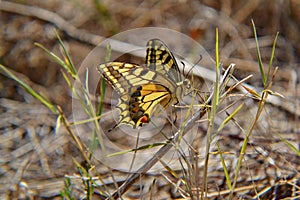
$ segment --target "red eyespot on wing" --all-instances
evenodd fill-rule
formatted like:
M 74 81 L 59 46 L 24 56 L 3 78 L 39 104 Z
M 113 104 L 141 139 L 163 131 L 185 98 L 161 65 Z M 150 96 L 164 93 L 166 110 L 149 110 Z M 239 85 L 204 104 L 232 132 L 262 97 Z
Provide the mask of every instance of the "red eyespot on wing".
M 140 122 L 145 123 L 149 123 L 149 117 L 145 115 L 140 118 Z

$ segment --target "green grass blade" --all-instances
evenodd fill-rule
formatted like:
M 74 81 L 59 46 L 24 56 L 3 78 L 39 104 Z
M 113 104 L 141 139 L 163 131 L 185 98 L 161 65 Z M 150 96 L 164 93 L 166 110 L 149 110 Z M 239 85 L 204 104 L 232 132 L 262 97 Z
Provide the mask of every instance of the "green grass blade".
M 106 84 L 105 79 L 101 76 L 99 83 L 99 86 L 97 88 L 98 91 L 96 92 L 98 93 L 100 97 L 100 98 L 99 102 L 100 101 L 99 105 L 97 105 L 97 111 L 96 115 L 99 116 L 102 114 L 103 110 L 105 94 L 106 94 Z M 108 44 L 106 50 L 105 62 L 109 62 L 111 57 L 111 46 L 112 45 Z
M 216 52 L 216 84 L 214 94 L 215 98 L 214 96 L 214 105 L 217 105 L 215 106 L 213 106 L 213 110 L 213 114 L 215 117 L 216 113 L 216 109 L 215 110 L 214 108 L 216 108 L 219 103 L 220 86 L 220 69 L 219 52 L 219 48 L 218 43 L 219 45 L 218 29 L 216 29 L 216 46 L 215 44 Z
M 296 148 L 298 147 L 296 147 L 292 144 L 286 139 L 279 134 L 280 133 L 275 132 L 275 133 L 287 146 L 299 156 L 300 156 L 300 151 Z
M 220 93 L 219 95 L 220 89 L 220 72 L 219 51 L 219 46 L 218 48 L 219 41 L 218 32 L 218 28 L 216 28 L 216 42 L 215 46 L 216 50 L 216 79 L 214 89 L 214 94 L 212 102 L 212 107 L 211 109 L 207 111 L 208 117 L 208 123 L 207 138 L 205 150 L 205 157 L 203 175 L 203 181 L 202 185 L 201 194 L 202 199 L 207 197 L 208 183 L 207 179 L 208 173 L 208 169 L 209 157 L 210 153 L 209 152 L 211 143 L 213 138 L 214 126 L 214 122 L 217 111 L 217 110 L 219 103 Z
M 36 92 L 28 85 L 17 77 L 4 66 L 1 63 L 0 65 L 0 69 L 5 72 L 5 74 L 9 77 L 14 80 L 22 87 L 31 95 L 42 103 L 47 107 L 54 113 L 57 114 L 59 113 L 57 109 L 52 103 L 42 96 Z
M 253 20 L 251 20 L 253 28 L 254 35 L 256 43 L 256 47 L 258 58 L 259 67 L 260 71 L 264 86 L 265 88 L 267 85 L 267 80 L 264 70 L 261 58 L 260 50 L 257 36 L 256 28 Z
M 234 111 L 234 112 L 229 115 L 222 123 L 219 127 L 217 131 L 217 133 L 221 131 L 228 122 L 236 115 L 243 106 L 245 104 L 240 104 Z
M 167 144 L 165 143 L 152 143 L 154 144 L 149 144 L 142 146 L 141 146 L 137 148 L 132 149 L 124 151 L 117 152 L 112 154 L 109 154 L 108 157 L 111 157 L 124 154 L 131 152 L 137 152 L 135 151 L 145 150 L 159 146 L 162 146 Z
M 62 51 L 64 58 L 65 56 L 65 63 L 67 63 L 66 65 L 68 69 L 69 72 L 70 70 L 70 76 L 71 74 L 73 78 L 74 77 L 78 74 L 77 73 L 75 66 L 72 61 L 70 56 L 68 52 L 57 31 L 55 30 L 56 35 L 63 50 L 63 53 Z
M 231 183 L 231 181 L 228 170 L 226 166 L 226 165 L 222 152 L 218 143 L 216 143 L 216 144 L 218 148 L 219 153 L 223 168 L 226 179 L 226 180 L 228 187 L 230 190 L 231 192 L 233 189 Z
M 65 63 L 65 62 L 52 52 L 50 51 L 45 47 L 41 44 L 37 43 L 34 43 L 34 44 L 43 50 L 48 54 L 60 65 L 65 69 L 68 71 L 69 71 L 68 67 Z
M 74 79 L 77 75 L 76 69 L 75 67 L 66 48 L 61 39 L 59 35 L 55 29 L 55 31 L 56 35 L 59 41 L 60 45 L 62 49 L 62 53 L 64 58 L 65 58 L 65 61 L 64 61 L 56 55 L 41 44 L 37 43 L 34 44 L 39 47 L 45 51 L 47 53 L 60 65 L 66 70 L 68 74 L 70 74 Z
M 276 35 L 273 43 L 271 56 L 269 64 L 267 77 L 269 78 L 270 74 L 270 72 L 273 66 L 273 62 L 275 55 L 275 51 L 278 38 L 279 33 L 278 31 Z

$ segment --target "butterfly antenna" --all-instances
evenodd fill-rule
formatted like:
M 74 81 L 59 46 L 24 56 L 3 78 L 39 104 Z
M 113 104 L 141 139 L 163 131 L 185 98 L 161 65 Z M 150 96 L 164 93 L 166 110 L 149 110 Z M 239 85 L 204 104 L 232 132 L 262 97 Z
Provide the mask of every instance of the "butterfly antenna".
M 120 126 L 120 122 L 118 123 L 116 123 L 112 128 L 108 129 L 108 132 L 110 132 L 116 128 L 116 126 L 117 128 L 119 124 Z
M 201 56 L 203 55 L 199 55 L 199 59 L 198 60 L 191 68 L 186 75 L 187 76 L 191 73 L 192 69 L 199 64 L 203 57 Z
M 185 74 L 185 70 L 184 72 L 185 68 L 185 64 L 182 60 L 181 63 L 183 67 L 183 75 Z

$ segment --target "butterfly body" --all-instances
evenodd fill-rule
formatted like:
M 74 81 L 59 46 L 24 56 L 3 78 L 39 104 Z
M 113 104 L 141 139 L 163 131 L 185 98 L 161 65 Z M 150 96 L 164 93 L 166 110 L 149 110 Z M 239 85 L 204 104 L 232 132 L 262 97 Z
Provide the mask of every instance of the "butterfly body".
M 159 105 L 165 108 L 178 103 L 187 87 L 188 82 L 183 80 L 178 68 L 175 58 L 171 52 L 163 42 L 158 39 L 153 39 L 147 42 L 147 46 L 146 67 L 138 65 L 119 62 L 111 62 L 99 65 L 98 69 L 109 84 L 111 85 L 118 95 L 119 101 L 117 108 L 120 114 L 120 119 L 118 124 L 127 124 L 134 128 L 136 128 L 150 122 L 150 119 L 157 107 Z

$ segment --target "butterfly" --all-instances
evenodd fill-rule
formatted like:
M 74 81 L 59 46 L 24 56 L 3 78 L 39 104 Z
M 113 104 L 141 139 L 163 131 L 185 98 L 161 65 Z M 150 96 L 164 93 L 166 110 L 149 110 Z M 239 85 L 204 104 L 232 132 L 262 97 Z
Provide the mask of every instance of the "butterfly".
M 188 79 L 183 78 L 180 73 L 178 65 L 174 56 L 168 47 L 160 39 L 152 39 L 147 42 L 146 62 L 144 66 L 120 62 L 110 62 L 99 65 L 97 69 L 102 75 L 108 84 L 110 84 L 114 90 L 118 95 L 119 101 L 116 107 L 119 112 L 119 121 L 116 126 L 122 124 L 126 124 L 135 129 L 149 122 L 158 105 L 162 106 L 165 109 L 172 105 L 178 104 L 186 90 L 190 88 L 190 83 Z

